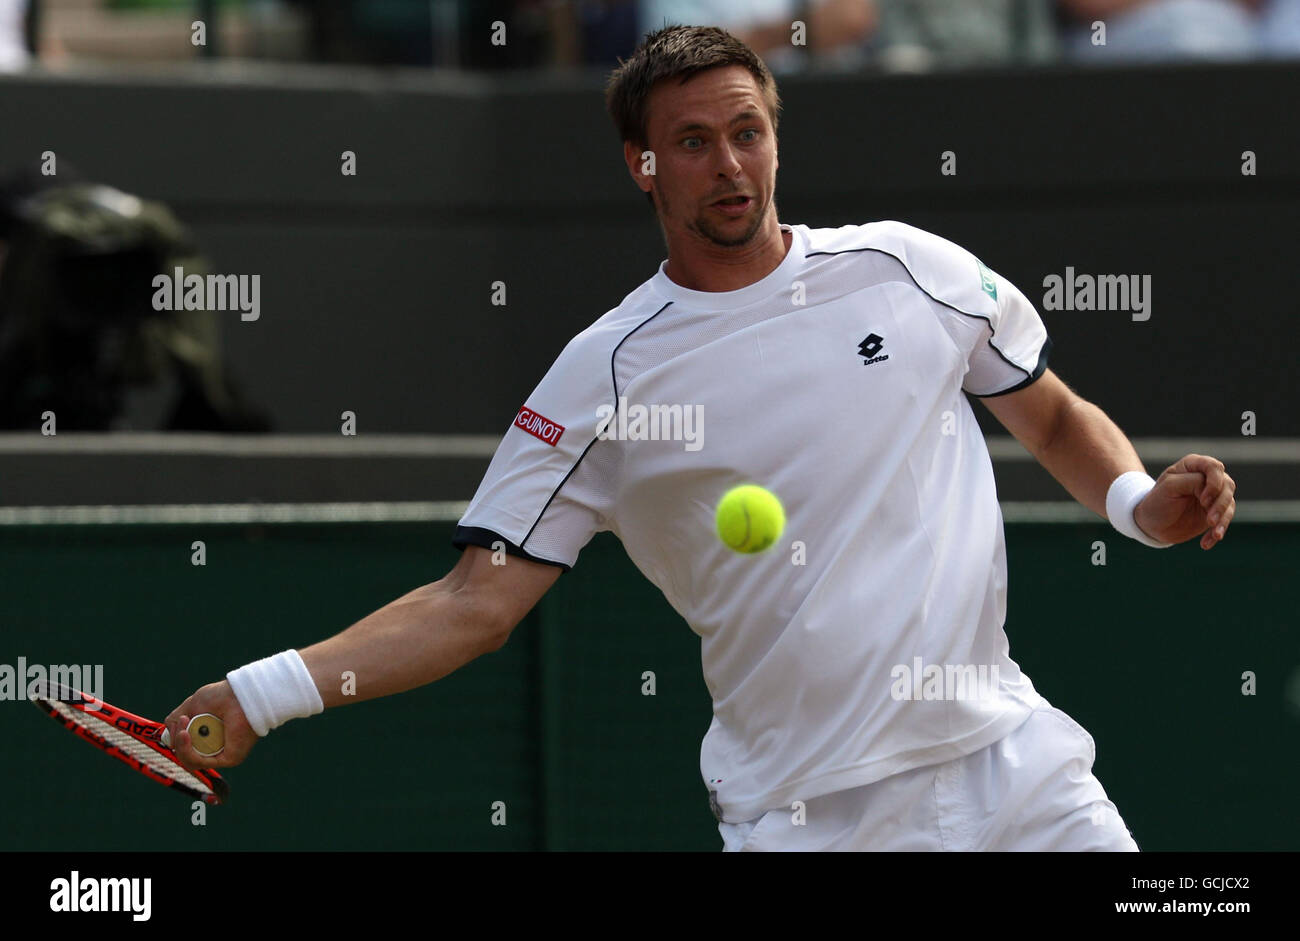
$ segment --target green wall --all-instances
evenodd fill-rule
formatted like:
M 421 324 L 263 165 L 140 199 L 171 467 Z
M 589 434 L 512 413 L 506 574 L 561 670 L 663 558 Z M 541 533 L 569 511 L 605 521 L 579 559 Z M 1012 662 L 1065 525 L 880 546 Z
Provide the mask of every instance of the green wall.
M 698 769 L 698 745 L 711 717 L 695 636 L 631 564 L 613 537 L 602 533 L 499 651 L 420 691 L 340 709 L 279 729 L 230 772 L 231 803 L 209 810 L 206 827 L 191 826 L 189 804 L 74 739 L 26 702 L 0 702 L 8 714 L 0 788 L 0 850 L 530 850 L 720 850 Z M 1275 850 L 1300 848 L 1300 823 L 1288 808 L 1297 781 L 1300 711 L 1283 696 L 1300 659 L 1290 575 L 1300 558 L 1300 525 L 1238 525 L 1208 554 L 1193 545 L 1150 551 L 1099 525 L 1008 525 L 1011 653 L 1049 699 L 1075 717 L 1098 741 L 1096 772 L 1144 850 Z M 459 557 L 449 543 L 451 524 L 0 527 L 0 663 L 103 663 L 106 700 L 152 718 L 161 718 L 196 688 L 247 661 L 330 635 L 411 588 L 440 577 Z M 207 542 L 207 566 L 190 565 L 190 542 Z M 1089 562 L 1096 538 L 1107 541 L 1108 565 Z M 1242 696 L 1242 672 L 1258 676 L 1258 696 Z M 506 827 L 491 825 L 493 801 L 506 802 Z M 642 673 L 656 674 L 657 696 L 642 696 Z

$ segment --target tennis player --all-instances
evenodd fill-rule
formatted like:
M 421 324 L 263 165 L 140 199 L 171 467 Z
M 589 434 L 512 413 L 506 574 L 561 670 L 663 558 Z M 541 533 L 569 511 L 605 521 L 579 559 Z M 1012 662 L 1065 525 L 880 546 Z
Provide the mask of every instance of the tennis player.
M 1012 284 L 952 242 L 896 221 L 817 228 L 779 222 L 775 201 L 779 99 L 773 77 L 747 46 L 716 28 L 670 27 L 651 34 L 611 76 L 606 96 L 631 178 L 652 202 L 668 249 L 659 271 L 568 344 L 508 429 L 454 537 L 463 559 L 443 579 L 410 592 L 331 639 L 244 666 L 193 695 L 166 720 L 184 761 L 194 767 L 236 765 L 262 735 L 291 718 L 425 684 L 498 647 L 597 531 L 609 530 L 698 635 L 715 714 L 700 751 L 702 774 L 726 850 L 1137 850 L 1135 840 L 1091 770 L 1096 746 L 1088 733 L 1040 694 L 1010 656 L 1004 624 L 1007 581 L 1003 528 L 991 462 L 968 397 L 978 398 L 1071 494 L 1126 536 L 1158 549 L 1198 537 L 1206 551 L 1222 540 L 1235 511 L 1235 483 L 1214 457 L 1189 453 L 1152 480 L 1121 429 L 1046 368 L 1051 342 L 1033 304 Z M 713 510 L 724 491 L 747 480 L 763 484 L 781 497 L 789 517 L 782 544 L 760 555 L 733 554 L 714 535 Z M 203 711 L 226 718 L 226 753 L 207 761 L 190 749 L 184 722 Z M 690 438 L 684 422 L 652 434 L 624 420 L 636 408 L 702 419 Z M 355 672 L 359 696 L 341 694 L 343 671 Z

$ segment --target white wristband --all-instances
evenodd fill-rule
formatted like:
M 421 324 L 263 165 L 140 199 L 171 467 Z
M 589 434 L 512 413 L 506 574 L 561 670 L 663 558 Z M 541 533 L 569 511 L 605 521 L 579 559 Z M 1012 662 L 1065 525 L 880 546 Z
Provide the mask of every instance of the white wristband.
M 1174 544 L 1157 541 L 1145 534 L 1137 525 L 1134 518 L 1134 511 L 1136 507 L 1155 486 L 1155 480 L 1142 471 L 1130 471 L 1122 474 L 1113 481 L 1108 490 L 1106 501 L 1106 508 L 1108 519 L 1117 531 L 1152 548 L 1165 548 Z
M 308 669 L 296 650 L 291 649 L 249 664 L 227 674 L 227 678 L 249 724 L 259 736 L 265 736 L 271 730 L 294 718 L 307 717 L 324 711 L 323 703 Z

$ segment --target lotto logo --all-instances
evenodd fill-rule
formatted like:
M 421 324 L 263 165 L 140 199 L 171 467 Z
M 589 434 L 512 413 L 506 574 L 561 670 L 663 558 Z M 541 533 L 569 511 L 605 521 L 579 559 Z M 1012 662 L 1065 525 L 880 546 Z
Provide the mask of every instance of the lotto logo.
M 556 445 L 566 428 L 523 406 L 517 416 L 513 424 L 552 446 Z

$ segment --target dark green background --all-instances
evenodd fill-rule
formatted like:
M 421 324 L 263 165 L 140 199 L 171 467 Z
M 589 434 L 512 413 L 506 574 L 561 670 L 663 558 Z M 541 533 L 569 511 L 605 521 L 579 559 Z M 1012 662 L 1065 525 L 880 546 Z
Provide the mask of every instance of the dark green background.
M 698 770 L 698 744 L 710 721 L 710 702 L 700 674 L 698 641 L 607 533 L 594 540 L 503 649 L 428 687 L 393 698 L 357 704 L 278 729 L 229 775 L 231 803 L 209 810 L 207 827 L 191 827 L 189 803 L 74 739 L 26 702 L 0 702 L 8 714 L 0 786 L 0 850 L 437 850 L 719 850 L 721 844 Z M 1298 659 L 1293 572 L 1300 553 L 1300 525 L 1237 525 L 1222 545 L 1206 554 L 1193 543 L 1161 551 L 1145 549 L 1101 525 L 1008 525 L 1010 651 L 1044 695 L 1083 724 L 1098 742 L 1096 772 L 1144 850 L 1292 850 L 1300 848 L 1300 824 L 1293 809 L 1300 713 L 1284 696 Z M 0 533 L 3 598 L 0 663 L 104 663 L 106 700 L 159 719 L 197 687 L 252 659 L 329 636 L 418 584 L 435 580 L 456 562 L 448 524 L 5 527 Z M 207 566 L 190 565 L 190 543 L 207 541 Z M 1108 543 L 1108 565 L 1089 562 L 1095 539 Z M 1258 675 L 1258 696 L 1242 696 L 1241 673 Z M 491 825 L 491 804 L 506 802 L 507 826 Z M 642 672 L 657 676 L 657 696 L 641 695 Z

